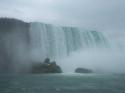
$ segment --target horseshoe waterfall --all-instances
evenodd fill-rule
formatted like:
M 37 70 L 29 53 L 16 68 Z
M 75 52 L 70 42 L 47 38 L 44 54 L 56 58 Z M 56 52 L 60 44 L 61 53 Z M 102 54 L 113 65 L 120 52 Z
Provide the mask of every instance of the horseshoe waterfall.
M 34 22 L 28 23 L 18 20 L 14 19 L 9 19 L 4 18 L 0 19 L 0 72 L 3 73 L 8 72 L 6 73 L 15 71 L 18 72 L 18 68 L 19 69 L 25 66 L 28 66 L 29 63 L 33 61 L 42 61 L 46 58 L 50 58 L 52 60 L 59 60 L 68 57 L 73 52 L 81 50 L 85 51 L 88 49 L 96 49 L 109 48 L 110 46 L 109 42 L 107 38 L 103 33 L 96 31 L 91 31 L 78 28 L 74 27 L 65 27 L 55 26 L 50 24 L 46 24 L 38 22 Z

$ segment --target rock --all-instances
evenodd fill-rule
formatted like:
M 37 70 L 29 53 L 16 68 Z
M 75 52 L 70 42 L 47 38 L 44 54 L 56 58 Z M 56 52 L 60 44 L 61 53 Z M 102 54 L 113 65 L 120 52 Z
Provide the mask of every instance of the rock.
M 31 73 L 35 73 L 33 74 L 37 73 L 35 74 L 42 73 L 62 73 L 62 71 L 60 67 L 60 66 L 57 65 L 55 61 L 54 62 L 50 62 L 50 59 L 48 58 L 47 57 L 43 63 L 37 63 L 33 64 L 31 69 Z
M 50 59 L 48 58 L 47 57 L 44 61 L 44 63 L 49 64 L 50 64 Z
M 75 71 L 75 73 L 92 73 L 94 72 L 90 69 L 82 68 L 77 68 Z

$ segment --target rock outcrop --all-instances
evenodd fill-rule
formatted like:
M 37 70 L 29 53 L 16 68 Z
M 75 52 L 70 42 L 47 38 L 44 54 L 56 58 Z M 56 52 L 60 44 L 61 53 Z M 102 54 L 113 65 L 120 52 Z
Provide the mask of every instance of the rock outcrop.
M 29 30 L 30 24 L 22 21 L 20 20 L 9 18 L 0 18 L 0 73 L 17 73 L 18 70 L 20 70 L 21 64 L 24 68 L 23 63 L 24 61 L 28 61 L 27 60 L 23 60 L 23 61 L 21 60 L 25 58 L 25 56 L 28 56 L 30 52 L 28 51 L 31 49 L 30 46 L 30 41 Z
M 75 73 L 92 73 L 94 72 L 90 69 L 82 68 L 77 68 L 75 71 Z
M 34 63 L 31 68 L 31 73 L 36 74 L 49 73 L 62 73 L 62 72 L 61 68 L 57 65 L 55 61 L 51 62 L 50 61 L 49 57 L 48 59 L 47 57 L 43 63 Z

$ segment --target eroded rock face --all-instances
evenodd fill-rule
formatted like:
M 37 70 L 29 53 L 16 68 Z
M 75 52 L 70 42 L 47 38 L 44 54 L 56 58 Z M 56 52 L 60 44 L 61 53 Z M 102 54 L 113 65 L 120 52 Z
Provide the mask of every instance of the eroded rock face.
M 75 73 L 92 73 L 94 72 L 90 69 L 82 68 L 77 68 L 75 71 Z
M 34 73 L 39 74 L 42 73 L 40 74 L 45 73 L 62 73 L 62 71 L 60 67 L 60 66 L 57 65 L 55 61 L 53 62 L 49 62 L 51 61 L 47 58 L 48 59 L 44 59 L 46 60 L 42 63 L 36 63 L 32 65 L 31 69 L 31 73 L 36 74 Z

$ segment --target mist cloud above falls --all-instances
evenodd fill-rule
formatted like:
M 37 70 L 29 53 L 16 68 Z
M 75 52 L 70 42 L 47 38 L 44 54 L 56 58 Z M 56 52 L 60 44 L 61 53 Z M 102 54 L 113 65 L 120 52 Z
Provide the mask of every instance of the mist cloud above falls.
M 1 0 L 0 3 L 0 16 L 2 17 L 6 16 L 9 17 L 13 17 L 25 20 L 26 21 L 38 21 L 50 23 L 60 25 L 66 25 L 82 27 L 92 29 L 97 29 L 101 31 L 103 30 L 114 31 L 124 31 L 125 29 L 125 10 L 124 12 L 125 6 L 125 1 L 123 0 Z

